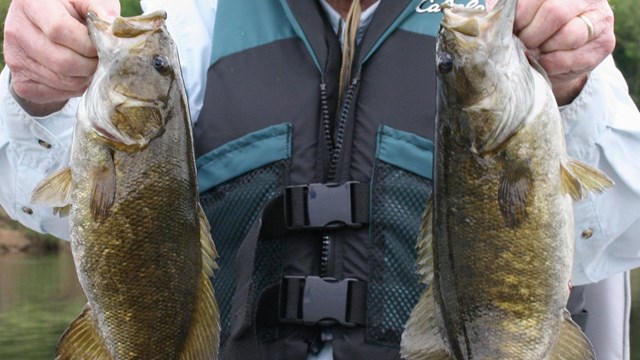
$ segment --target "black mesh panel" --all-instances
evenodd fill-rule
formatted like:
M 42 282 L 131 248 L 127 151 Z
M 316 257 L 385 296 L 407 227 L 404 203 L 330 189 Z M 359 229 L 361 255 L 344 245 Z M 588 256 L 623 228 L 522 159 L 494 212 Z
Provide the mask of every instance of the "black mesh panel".
M 420 226 L 421 216 L 432 187 L 430 180 L 413 174 L 381 161 L 377 161 L 375 165 L 371 215 L 371 242 L 372 246 L 367 304 L 368 340 L 374 342 L 398 347 L 403 329 L 413 307 L 424 288 L 415 272 L 416 255 L 415 246 Z
M 220 185 L 206 192 L 201 195 L 201 202 L 212 228 L 212 236 L 216 245 L 219 256 L 218 260 L 219 268 L 213 280 L 217 300 L 220 308 L 222 333 L 221 334 L 221 345 L 225 342 L 229 335 L 230 323 L 231 302 L 235 289 L 234 273 L 236 254 L 241 243 L 257 216 L 267 203 L 281 193 L 284 174 L 287 168 L 287 161 L 280 161 L 252 171 L 244 175 Z M 262 249 L 263 245 L 258 245 L 257 254 L 262 254 L 255 259 L 258 269 L 268 259 L 277 261 L 271 266 L 276 266 L 281 256 L 274 255 L 280 248 L 271 244 L 265 244 L 269 249 Z M 258 283 L 262 285 L 270 279 L 259 279 Z

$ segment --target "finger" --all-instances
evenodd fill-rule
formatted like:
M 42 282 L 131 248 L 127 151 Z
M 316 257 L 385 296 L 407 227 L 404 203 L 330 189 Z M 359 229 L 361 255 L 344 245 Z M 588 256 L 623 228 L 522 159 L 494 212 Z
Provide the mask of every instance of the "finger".
M 600 45 L 592 42 L 593 45 L 587 45 L 575 50 L 562 50 L 540 54 L 538 61 L 552 80 L 564 81 L 573 79 L 591 71 L 601 62 L 608 50 Z
M 531 23 L 543 2 L 539 0 L 520 0 L 517 5 L 515 22 L 514 23 L 514 33 L 518 34 L 521 30 Z
M 68 76 L 57 73 L 39 63 L 35 60 L 25 55 L 20 57 L 18 62 L 7 63 L 12 72 L 12 82 L 25 81 L 29 80 L 38 83 L 40 83 L 50 88 L 66 92 L 79 92 L 84 91 L 91 80 L 93 76 Z
M 521 29 L 518 33 L 518 36 L 523 42 L 527 48 L 537 48 L 551 37 L 568 23 L 573 20 L 584 11 L 584 6 L 586 6 L 583 1 L 548 0 L 542 2 L 538 8 L 535 14 L 529 23 L 520 23 Z
M 7 36 L 18 38 L 16 42 L 16 55 L 29 57 L 42 66 L 62 76 L 79 76 L 83 77 L 90 76 L 94 73 L 97 66 L 97 57 L 86 57 L 64 46 L 52 42 L 37 28 L 33 26 L 24 26 L 18 30 L 19 34 L 10 34 Z M 13 27 L 10 27 L 9 32 L 14 32 Z
M 12 83 L 29 80 L 37 83 L 41 83 L 51 88 L 58 89 L 62 91 L 82 91 L 90 81 L 91 76 L 68 76 L 52 70 L 27 54 L 19 45 L 26 43 L 17 43 L 13 41 L 5 41 L 4 46 L 6 65 L 11 69 L 12 75 Z M 22 96 L 27 99 L 34 100 L 26 96 Z
M 12 78 L 11 85 L 15 94 L 22 98 L 37 104 L 44 104 L 60 102 L 66 102 L 69 98 L 78 97 L 82 95 L 84 91 L 65 91 L 58 89 L 49 87 L 49 86 L 27 79 L 24 80 Z
M 573 50 L 585 44 L 590 40 L 589 35 L 589 31 L 584 21 L 580 17 L 576 17 L 563 26 L 560 30 L 551 36 L 550 38 L 540 45 L 539 50 L 543 53 L 547 53 L 562 50 Z
M 42 2 L 26 2 L 24 9 L 24 14 L 27 19 L 44 34 L 47 39 L 54 43 L 72 50 L 86 57 L 93 57 L 97 55 L 95 47 L 91 41 L 86 26 L 76 18 L 77 12 L 70 13 L 69 10 L 58 1 L 46 1 Z
M 86 14 L 89 12 L 95 13 L 98 17 L 103 19 L 108 20 L 112 19 L 120 15 L 120 2 L 117 0 L 69 0 L 71 4 L 82 17 L 82 18 L 86 18 Z

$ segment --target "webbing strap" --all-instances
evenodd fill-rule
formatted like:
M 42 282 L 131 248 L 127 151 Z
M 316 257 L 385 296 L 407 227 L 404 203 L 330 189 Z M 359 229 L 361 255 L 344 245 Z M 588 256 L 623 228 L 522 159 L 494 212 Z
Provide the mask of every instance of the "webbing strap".
M 337 324 L 350 327 L 366 324 L 366 299 L 367 287 L 366 282 L 349 278 L 340 280 L 310 276 L 305 277 L 297 276 L 285 276 L 281 285 L 281 295 L 279 307 L 280 311 L 280 321 L 287 323 L 330 326 Z
M 261 235 L 268 238 L 282 236 L 290 231 L 303 230 L 328 230 L 346 227 L 361 227 L 369 222 L 370 198 L 370 183 L 350 182 L 341 184 L 313 184 L 290 186 L 286 188 L 284 195 L 273 202 L 265 209 L 264 224 Z

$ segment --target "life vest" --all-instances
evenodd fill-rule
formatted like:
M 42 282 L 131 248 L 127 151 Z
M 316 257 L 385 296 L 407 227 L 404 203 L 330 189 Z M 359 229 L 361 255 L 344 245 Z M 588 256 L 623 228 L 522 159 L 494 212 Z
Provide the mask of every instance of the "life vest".
M 213 280 L 221 311 L 221 359 L 303 359 L 324 340 L 332 340 L 335 359 L 399 359 L 398 348 L 403 327 L 423 288 L 415 272 L 415 245 L 427 197 L 432 187 L 433 136 L 436 109 L 435 36 L 440 23 L 439 0 L 382 0 L 356 51 L 352 79 L 339 105 L 338 86 L 341 61 L 340 44 L 317 0 L 219 0 L 204 105 L 194 130 L 201 201 L 210 222 L 219 255 L 219 268 Z

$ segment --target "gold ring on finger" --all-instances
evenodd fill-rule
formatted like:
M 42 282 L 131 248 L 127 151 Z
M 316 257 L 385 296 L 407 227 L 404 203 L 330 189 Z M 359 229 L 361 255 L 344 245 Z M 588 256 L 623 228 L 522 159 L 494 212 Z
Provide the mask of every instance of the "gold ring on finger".
M 595 29 L 593 24 L 591 20 L 585 15 L 579 15 L 578 17 L 584 22 L 587 27 L 588 33 L 588 40 L 586 41 L 590 41 L 593 37 L 595 34 Z

